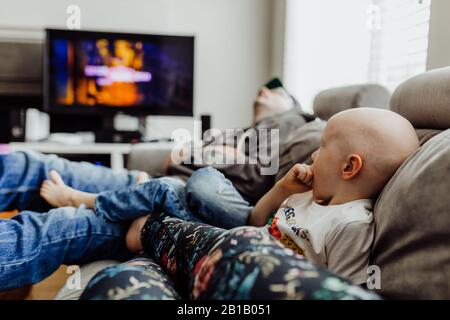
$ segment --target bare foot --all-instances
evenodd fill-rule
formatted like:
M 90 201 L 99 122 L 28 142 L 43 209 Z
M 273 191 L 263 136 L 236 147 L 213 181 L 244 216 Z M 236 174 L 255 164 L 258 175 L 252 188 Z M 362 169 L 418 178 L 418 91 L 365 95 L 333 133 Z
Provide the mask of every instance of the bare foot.
M 44 181 L 41 187 L 40 192 L 41 197 L 45 199 L 48 203 L 55 207 L 59 207 L 68 206 L 78 207 L 82 204 L 84 204 L 89 208 L 93 208 L 97 195 L 80 191 L 72 188 L 66 185 L 57 171 L 51 170 L 49 174 L 50 179 Z
M 145 172 L 142 171 L 138 173 L 136 180 L 137 184 L 141 184 L 146 182 L 150 180 L 149 175 Z
M 150 215 L 148 215 L 137 219 L 132 222 L 126 236 L 126 242 L 128 249 L 132 252 L 137 252 L 135 253 L 142 251 L 142 246 L 140 236 L 141 231 L 147 220 L 149 216 Z
M 50 179 L 44 181 L 41 186 L 40 193 L 41 197 L 45 199 L 48 203 L 55 207 L 74 206 L 72 202 L 72 196 L 75 191 L 77 191 L 72 188 L 67 186 L 63 181 L 61 177 L 57 171 L 51 170 L 49 174 Z

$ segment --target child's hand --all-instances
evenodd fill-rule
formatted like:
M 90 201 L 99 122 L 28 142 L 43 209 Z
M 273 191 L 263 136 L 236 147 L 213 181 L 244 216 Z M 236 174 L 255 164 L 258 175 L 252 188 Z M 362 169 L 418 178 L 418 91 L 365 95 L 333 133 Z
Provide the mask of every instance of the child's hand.
M 280 206 L 287 198 L 296 193 L 302 193 L 311 190 L 311 188 L 313 177 L 313 171 L 310 166 L 303 164 L 295 164 L 283 178 L 276 183 L 274 187 L 261 198 L 255 206 L 248 219 L 249 225 L 261 227 L 265 225 L 270 215 L 277 210 Z
M 311 166 L 304 164 L 295 164 L 282 179 L 277 182 L 277 185 L 284 190 L 287 194 L 302 193 L 311 190 L 312 188 L 313 172 Z

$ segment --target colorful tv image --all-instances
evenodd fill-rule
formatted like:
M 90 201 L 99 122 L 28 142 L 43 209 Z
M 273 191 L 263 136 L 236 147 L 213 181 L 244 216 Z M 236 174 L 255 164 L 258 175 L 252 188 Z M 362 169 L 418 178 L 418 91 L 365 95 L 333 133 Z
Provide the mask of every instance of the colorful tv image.
M 194 38 L 185 36 L 170 36 L 59 30 L 47 30 L 46 47 L 46 105 L 49 111 L 66 111 L 70 109 L 80 111 L 88 109 L 97 110 L 115 109 L 137 113 L 154 114 L 183 115 L 192 116 L 193 110 L 194 54 Z

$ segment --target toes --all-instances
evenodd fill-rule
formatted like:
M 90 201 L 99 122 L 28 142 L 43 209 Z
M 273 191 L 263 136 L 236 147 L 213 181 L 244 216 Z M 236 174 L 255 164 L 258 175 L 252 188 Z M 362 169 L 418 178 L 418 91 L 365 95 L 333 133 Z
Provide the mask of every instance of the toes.
M 49 180 L 45 180 L 41 185 L 40 191 L 40 195 L 47 195 L 53 189 L 54 185 L 54 183 L 53 182 Z
M 40 189 L 40 194 L 41 196 L 46 195 L 48 191 L 49 191 L 47 186 L 46 185 L 42 185 L 42 187 Z
M 141 170 L 137 176 L 136 180 L 138 185 L 139 184 L 144 183 L 150 180 L 149 177 L 149 176 L 146 172 L 142 172 Z
M 54 184 L 51 180 L 46 180 L 42 183 L 41 188 L 41 189 L 44 188 L 49 188 L 55 185 Z
M 54 184 L 64 185 L 64 181 L 62 179 L 61 175 L 55 170 L 51 170 L 49 173 L 49 177 L 51 178 L 52 182 L 56 183 Z

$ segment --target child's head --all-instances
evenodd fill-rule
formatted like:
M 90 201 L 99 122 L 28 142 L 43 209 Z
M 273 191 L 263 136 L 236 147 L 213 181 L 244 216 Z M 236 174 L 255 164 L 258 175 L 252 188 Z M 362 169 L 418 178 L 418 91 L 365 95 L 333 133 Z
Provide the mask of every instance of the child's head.
M 361 198 L 373 198 L 379 193 L 398 168 L 419 146 L 419 141 L 412 125 L 408 120 L 396 113 L 387 110 L 371 108 L 358 108 L 347 110 L 339 113 L 330 118 L 322 135 L 321 147 L 313 153 L 313 192 L 316 199 L 334 203 L 341 203 Z

